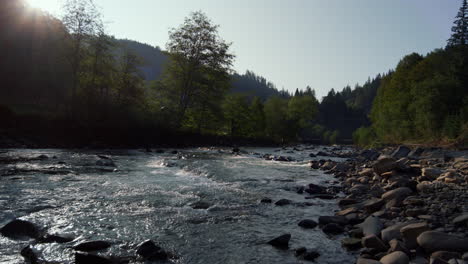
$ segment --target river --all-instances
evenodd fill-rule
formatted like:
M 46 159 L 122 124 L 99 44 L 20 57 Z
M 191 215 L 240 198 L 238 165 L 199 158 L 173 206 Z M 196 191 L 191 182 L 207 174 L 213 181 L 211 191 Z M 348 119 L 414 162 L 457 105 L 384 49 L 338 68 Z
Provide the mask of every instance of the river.
M 57 263 L 73 263 L 73 245 L 83 240 L 106 240 L 113 244 L 103 255 L 127 256 L 135 255 L 135 246 L 144 240 L 151 239 L 178 256 L 172 263 L 308 263 L 295 257 L 294 248 L 305 247 L 317 250 L 322 255 L 317 259 L 317 263 L 354 263 L 354 259 L 341 247 L 340 237 L 329 237 L 319 229 L 303 229 L 296 224 L 303 219 L 316 219 L 322 215 L 333 215 L 338 208 L 335 200 L 305 200 L 305 195 L 296 193 L 297 186 L 313 183 L 321 185 L 337 184 L 330 175 L 308 168 L 309 153 L 315 153 L 322 149 L 303 146 L 301 150 L 264 148 L 241 148 L 246 151 L 239 155 L 232 154 L 230 149 L 202 148 L 181 150 L 178 154 L 171 154 L 169 150 L 160 154 L 134 150 L 39 150 L 17 149 L 0 151 L 0 158 L 18 159 L 14 162 L 0 164 L 4 171 L 13 171 L 10 176 L 0 177 L 0 227 L 15 218 L 19 218 L 30 221 L 44 228 L 50 233 L 72 236 L 76 240 L 66 244 L 39 244 L 33 245 L 44 260 Z M 19 252 L 32 241 L 13 240 L 0 236 L 0 263 L 25 263 Z M 267 241 L 285 233 L 291 233 L 290 250 L 280 250 L 268 245 Z M 292 162 L 268 161 L 260 157 L 266 153 L 290 156 L 298 161 Z M 111 158 L 117 164 L 115 169 L 95 166 L 100 154 Z M 294 205 L 282 206 L 260 203 L 261 198 L 270 198 L 274 201 L 285 198 L 294 201 Z M 209 209 L 194 209 L 190 206 L 199 200 L 209 204 Z M 28 159 L 44 155 L 44 159 Z

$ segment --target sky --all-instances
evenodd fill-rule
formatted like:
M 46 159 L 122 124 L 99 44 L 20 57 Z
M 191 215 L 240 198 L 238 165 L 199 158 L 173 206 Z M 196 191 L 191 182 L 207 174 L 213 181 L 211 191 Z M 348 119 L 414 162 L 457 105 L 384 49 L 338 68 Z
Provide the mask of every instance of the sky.
M 253 0 L 234 0 L 228 1 L 210 0 L 94 0 L 103 15 L 109 34 L 119 38 L 126 38 L 164 48 L 168 38 L 168 31 L 172 28 L 179 26 L 191 12 L 201 10 L 216 24 L 220 26 L 219 35 L 228 42 L 232 42 L 232 52 L 237 56 L 233 68 L 239 73 L 251 70 L 272 82 L 279 88 L 293 91 L 297 88 L 302 89 L 309 85 L 315 90 L 319 98 L 326 95 L 330 89 L 340 90 L 347 85 L 363 84 L 367 79 L 394 68 L 402 57 L 414 51 L 424 55 L 435 49 L 444 47 L 462 0 Z M 63 0 L 27 0 L 32 6 L 40 8 L 60 18 Z

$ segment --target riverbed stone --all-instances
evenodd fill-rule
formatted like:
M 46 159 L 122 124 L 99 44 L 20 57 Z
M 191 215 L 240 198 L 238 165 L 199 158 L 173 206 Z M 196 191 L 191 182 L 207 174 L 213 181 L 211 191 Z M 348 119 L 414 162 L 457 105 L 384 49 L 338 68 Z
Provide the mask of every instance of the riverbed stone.
M 345 225 L 347 224 L 349 220 L 344 216 L 320 216 L 318 220 L 320 225 L 324 225 L 328 224 L 333 223 L 340 225 Z
M 387 247 L 383 241 L 375 235 L 369 235 L 362 238 L 362 243 L 363 247 L 374 249 L 378 251 L 378 252 L 382 252 L 387 250 Z
M 342 246 L 346 248 L 348 250 L 357 250 L 361 248 L 362 248 L 362 240 L 358 238 L 348 237 L 350 238 L 344 238 L 341 242 Z
M 330 224 L 326 224 L 322 229 L 323 232 L 327 234 L 331 234 L 335 235 L 336 234 L 340 234 L 344 232 L 345 231 L 343 227 L 341 225 L 334 223 L 328 223 Z
M 372 215 L 368 217 L 367 217 L 364 222 L 359 225 L 362 228 L 364 236 L 373 235 L 379 236 L 381 231 L 383 228 L 383 224 L 378 217 Z
M 417 238 L 417 243 L 428 252 L 442 251 L 461 252 L 468 252 L 468 237 L 462 237 L 454 235 L 441 232 L 433 231 L 427 231 L 420 234 Z
M 401 187 L 387 192 L 383 194 L 381 198 L 386 201 L 389 201 L 395 199 L 403 201 L 404 199 L 412 193 L 412 190 L 409 188 L 405 187 Z
M 310 219 L 306 219 L 301 221 L 298 223 L 298 227 L 299 226 L 306 229 L 312 229 L 314 228 L 319 224 L 315 221 Z
M 370 214 L 380 210 L 385 203 L 386 202 L 382 199 L 373 199 L 366 201 L 364 204 L 364 208 L 366 211 L 366 212 Z
M 376 173 L 380 175 L 386 172 L 387 172 L 391 171 L 397 167 L 397 164 L 395 159 L 390 157 L 380 157 L 373 165 L 373 169 Z
M 191 204 L 190 206 L 194 209 L 207 209 L 212 206 L 212 204 L 208 202 L 204 201 L 198 201 L 196 202 Z
M 38 227 L 34 224 L 30 222 L 18 219 L 17 219 L 10 222 L 0 229 L 0 233 L 4 236 L 9 238 L 18 239 L 26 237 L 33 238 L 38 238 L 40 234 Z
M 304 260 L 311 261 L 315 261 L 320 255 L 321 254 L 314 250 L 307 250 L 303 255 Z
M 413 249 L 417 248 L 418 245 L 417 240 L 418 236 L 424 232 L 429 231 L 430 229 L 427 223 L 423 222 L 424 223 L 418 223 L 410 224 L 401 228 L 400 231 L 402 235 L 404 241 L 408 249 Z
M 468 226 L 468 213 L 464 213 L 464 214 L 457 216 L 452 222 L 454 225 L 459 226 Z
M 390 249 L 389 247 L 388 253 L 395 252 L 395 251 L 399 251 L 403 252 L 408 255 L 410 255 L 410 251 L 409 251 L 404 243 L 404 242 L 401 241 L 396 239 L 394 239 L 389 242 Z
M 442 173 L 443 171 L 441 169 L 437 168 L 422 168 L 422 176 L 430 180 L 434 180 L 438 178 Z
M 27 263 L 29 263 L 33 264 L 38 263 L 40 253 L 34 248 L 30 245 L 28 245 L 28 246 L 22 249 L 20 253 L 23 257 Z
M 436 251 L 431 254 L 431 258 L 436 258 L 440 259 L 444 261 L 448 261 L 452 259 L 459 259 L 461 258 L 461 254 L 457 252 L 443 251 Z
M 278 200 L 276 203 L 275 201 L 275 205 L 280 206 L 290 205 L 292 202 L 291 200 L 287 199 L 282 199 Z
M 409 258 L 405 253 L 400 251 L 396 251 L 389 254 L 380 259 L 380 262 L 383 264 L 409 264 L 410 259 Z
M 403 227 L 407 225 L 409 225 L 409 223 L 397 223 L 386 228 L 381 231 L 381 236 L 383 241 L 388 243 L 389 242 L 394 239 L 400 239 L 402 238 L 400 230 Z
M 288 249 L 289 247 L 289 242 L 291 238 L 291 234 L 284 234 L 269 241 L 268 244 L 280 249 Z
M 400 146 L 390 155 L 394 158 L 398 159 L 403 158 L 408 156 L 408 155 L 411 151 L 411 149 L 406 146 L 402 146 L 404 145 Z

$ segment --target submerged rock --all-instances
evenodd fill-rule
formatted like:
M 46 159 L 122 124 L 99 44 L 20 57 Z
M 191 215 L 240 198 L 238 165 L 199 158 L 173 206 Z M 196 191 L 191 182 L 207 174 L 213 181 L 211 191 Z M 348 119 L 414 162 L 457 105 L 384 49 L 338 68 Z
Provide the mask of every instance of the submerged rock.
M 74 238 L 70 237 L 63 236 L 57 235 L 50 235 L 48 234 L 38 239 L 39 244 L 40 243 L 66 243 L 70 242 L 74 240 Z
M 39 230 L 36 226 L 36 225 L 30 222 L 22 220 L 17 219 L 10 222 L 0 229 L 0 232 L 3 236 L 11 238 L 22 238 L 26 237 L 33 238 L 38 238 L 40 234 Z
M 29 245 L 28 246 L 22 249 L 20 253 L 28 263 L 34 264 L 38 263 L 39 257 L 39 253 L 33 248 Z
M 291 234 L 286 234 L 282 235 L 269 241 L 268 244 L 269 244 L 277 248 L 284 249 L 288 249 L 289 247 L 289 242 L 291 238 Z
M 96 240 L 98 241 L 89 241 L 81 243 L 75 246 L 74 249 L 78 251 L 82 251 L 86 252 L 103 250 L 108 248 L 112 245 L 108 242 L 106 241 L 102 241 Z
M 194 209 L 207 209 L 213 205 L 209 203 L 204 201 L 198 201 L 196 202 L 191 204 L 190 206 Z
M 307 219 L 303 220 L 298 223 L 298 226 L 302 227 L 306 229 L 312 229 L 314 228 L 319 224 L 313 220 Z
M 327 234 L 340 234 L 344 232 L 345 231 L 343 227 L 341 225 L 334 223 L 330 223 L 326 225 L 322 228 L 322 231 Z
M 290 205 L 292 202 L 291 200 L 287 199 L 282 199 L 278 200 L 276 203 L 275 201 L 275 205 L 280 206 Z
M 80 253 L 76 252 L 75 255 L 75 264 L 112 264 L 113 262 L 108 258 L 96 255 L 85 253 Z
M 164 260 L 168 258 L 168 254 L 162 248 L 158 246 L 151 240 L 147 240 L 142 243 L 138 246 L 137 253 L 138 255 L 147 260 L 153 260 L 151 261 L 158 260 Z

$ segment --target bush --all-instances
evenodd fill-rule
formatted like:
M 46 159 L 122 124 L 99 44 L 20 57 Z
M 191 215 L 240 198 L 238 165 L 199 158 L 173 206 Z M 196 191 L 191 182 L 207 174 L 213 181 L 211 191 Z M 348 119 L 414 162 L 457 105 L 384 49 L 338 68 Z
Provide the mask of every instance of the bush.
M 378 139 L 375 132 L 372 128 L 373 127 L 362 127 L 358 129 L 353 133 L 353 140 L 354 144 L 355 144 L 362 147 L 368 147 L 378 145 Z

